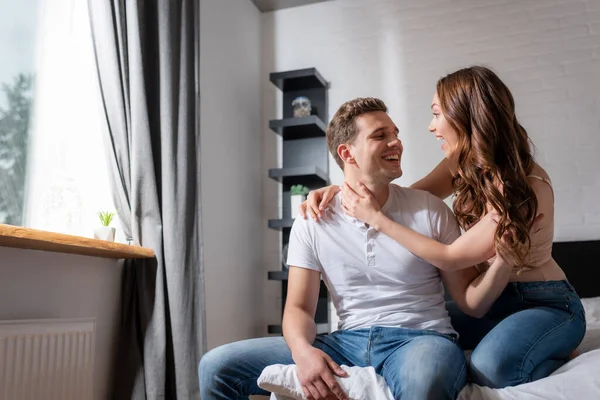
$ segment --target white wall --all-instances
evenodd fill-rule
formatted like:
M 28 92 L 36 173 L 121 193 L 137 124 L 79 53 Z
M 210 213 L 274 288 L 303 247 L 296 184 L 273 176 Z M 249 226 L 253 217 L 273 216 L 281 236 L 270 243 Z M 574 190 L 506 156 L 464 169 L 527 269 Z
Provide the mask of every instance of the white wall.
M 360 96 L 375 96 L 383 99 L 400 130 L 405 147 L 403 158 L 404 176 L 397 182 L 408 185 L 426 174 L 442 157 L 439 144 L 427 130 L 430 119 L 430 103 L 438 78 L 459 68 L 478 63 L 492 67 L 513 91 L 519 117 L 537 147 L 536 159 L 549 173 L 554 183 L 556 198 L 556 240 L 600 239 L 600 95 L 600 0 L 506 0 L 502 1 L 450 0 L 338 0 L 275 12 L 263 15 L 263 137 L 264 143 L 263 170 L 277 162 L 279 156 L 275 136 L 266 129 L 265 122 L 281 113 L 278 89 L 268 82 L 267 72 L 316 67 L 331 84 L 329 95 L 329 117 L 344 101 Z M 265 231 L 265 269 L 278 262 L 278 244 L 272 233 Z M 265 202 L 263 206 L 270 218 L 276 217 L 277 199 L 273 185 L 264 178 Z M 330 157 L 330 174 L 333 184 L 344 180 L 341 171 Z
M 94 399 L 109 399 L 112 387 L 114 366 L 117 361 L 117 350 L 121 316 L 121 294 L 123 267 L 123 261 L 93 257 L 0 247 L 0 316 L 0 320 L 45 319 L 64 318 L 96 318 L 96 334 L 94 364 Z
M 250 0 L 202 0 L 200 4 L 201 22 L 201 56 L 200 60 L 201 98 L 201 169 L 203 228 L 208 348 L 261 334 L 266 323 L 263 318 L 261 289 L 267 280 L 262 268 L 262 243 L 261 228 L 266 222 L 261 219 L 262 194 L 261 189 L 261 147 L 260 20 L 260 13 Z

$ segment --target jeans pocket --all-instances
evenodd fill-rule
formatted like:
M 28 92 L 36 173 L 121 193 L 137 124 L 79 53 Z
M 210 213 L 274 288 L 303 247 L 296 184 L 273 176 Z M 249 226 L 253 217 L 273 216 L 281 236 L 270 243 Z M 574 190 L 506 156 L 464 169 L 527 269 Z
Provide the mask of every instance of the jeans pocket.
M 569 292 L 565 291 L 532 291 L 523 293 L 522 294 L 522 299 L 524 303 L 528 308 L 533 307 L 547 307 L 565 311 L 574 316 L 576 311 L 572 305 L 572 302 L 569 295 Z

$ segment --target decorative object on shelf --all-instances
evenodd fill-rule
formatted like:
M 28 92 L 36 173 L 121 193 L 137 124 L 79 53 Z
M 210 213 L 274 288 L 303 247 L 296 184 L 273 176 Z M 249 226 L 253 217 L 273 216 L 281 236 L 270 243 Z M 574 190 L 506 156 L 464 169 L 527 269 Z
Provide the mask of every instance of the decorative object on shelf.
M 294 219 L 299 215 L 299 208 L 302 202 L 306 199 L 306 196 L 309 192 L 309 188 L 303 185 L 300 184 L 296 185 L 292 185 L 290 190 L 291 192 L 291 201 L 290 208 L 291 218 Z
M 115 215 L 116 214 L 111 212 L 105 211 L 99 211 L 98 215 L 102 224 L 103 225 L 95 229 L 94 230 L 94 238 L 96 239 L 114 242 L 115 238 L 116 229 L 109 226 L 112 220 Z
M 287 263 L 288 252 L 288 248 L 289 244 L 287 243 L 283 246 L 282 253 L 282 270 L 284 271 L 288 271 L 289 269 L 289 267 Z
M 298 118 L 307 117 L 311 115 L 311 102 L 309 98 L 304 96 L 299 96 L 292 101 L 293 113 L 294 118 Z

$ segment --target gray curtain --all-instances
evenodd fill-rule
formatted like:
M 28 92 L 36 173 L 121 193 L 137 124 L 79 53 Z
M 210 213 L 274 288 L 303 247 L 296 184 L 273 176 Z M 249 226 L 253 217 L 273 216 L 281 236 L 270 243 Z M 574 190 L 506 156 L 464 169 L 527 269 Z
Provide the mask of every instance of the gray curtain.
M 154 249 L 156 260 L 134 260 L 126 263 L 123 293 L 123 310 L 121 339 L 115 372 L 115 398 L 155 399 L 170 398 L 188 399 L 199 398 L 197 364 L 206 347 L 205 332 L 204 282 L 200 225 L 199 136 L 198 0 L 88 0 L 98 74 L 107 126 L 106 138 L 108 158 L 115 203 L 126 234 L 134 243 Z

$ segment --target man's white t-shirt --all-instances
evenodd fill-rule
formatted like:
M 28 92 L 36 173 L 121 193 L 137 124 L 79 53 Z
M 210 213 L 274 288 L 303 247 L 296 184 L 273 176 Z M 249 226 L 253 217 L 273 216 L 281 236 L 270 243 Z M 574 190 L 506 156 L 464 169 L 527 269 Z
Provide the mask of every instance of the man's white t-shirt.
M 339 318 L 338 329 L 356 329 L 377 326 L 431 330 L 448 334 L 456 334 L 451 325 L 444 301 L 444 291 L 440 273 L 438 269 L 410 252 L 392 239 L 359 221 L 345 214 L 341 206 L 341 193 L 331 201 L 327 215 L 317 223 L 311 219 L 296 218 L 290 233 L 287 265 L 319 271 L 330 293 Z M 390 185 L 390 196 L 381 210 L 391 219 L 424 235 L 449 245 L 461 235 L 455 216 L 443 201 L 425 191 Z

